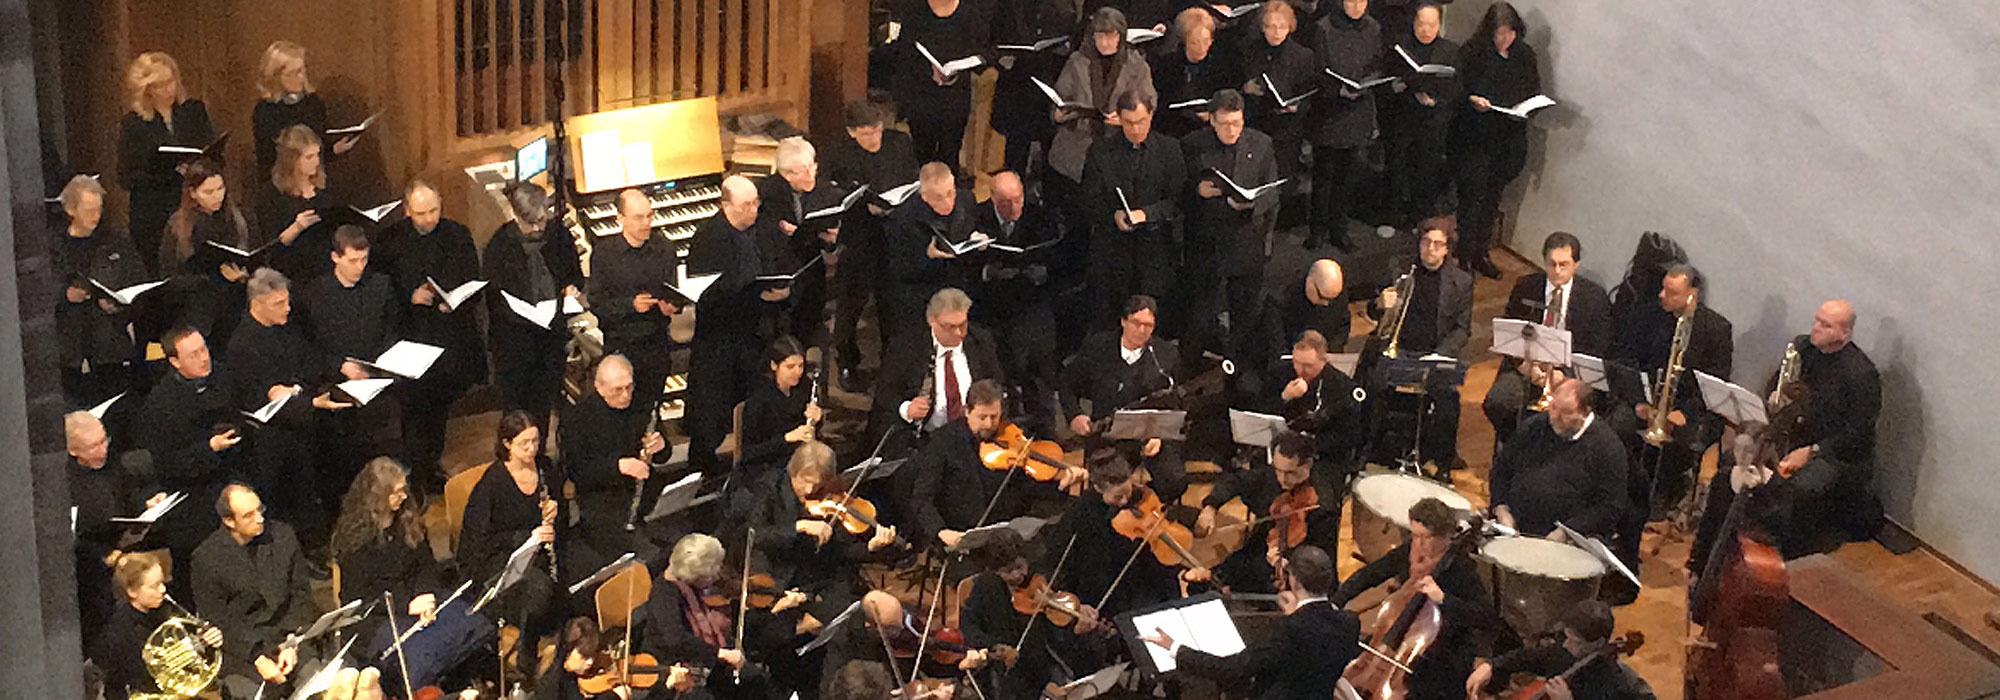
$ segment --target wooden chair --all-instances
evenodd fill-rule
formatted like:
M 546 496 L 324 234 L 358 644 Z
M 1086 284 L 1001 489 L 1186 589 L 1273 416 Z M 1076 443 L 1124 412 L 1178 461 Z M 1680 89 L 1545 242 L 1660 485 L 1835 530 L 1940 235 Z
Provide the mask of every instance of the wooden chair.
M 599 585 L 594 596 L 598 623 L 600 630 L 623 628 L 630 623 L 633 611 L 650 599 L 653 580 L 645 564 L 635 563 L 609 578 Z
M 974 581 L 978 576 L 968 576 L 960 581 L 955 587 L 952 593 L 952 597 L 947 600 L 945 615 L 945 625 L 953 629 L 960 629 L 960 615 L 964 602 L 970 595 Z
M 480 464 L 469 468 L 450 478 L 445 485 L 444 496 L 446 523 L 446 540 L 449 550 L 455 554 L 457 549 L 464 511 L 469 500 L 470 493 L 488 469 L 489 464 Z
M 735 465 L 740 462 L 741 448 L 742 418 L 745 404 L 739 401 L 732 410 L 732 425 L 731 432 L 718 446 L 715 451 L 718 457 Z

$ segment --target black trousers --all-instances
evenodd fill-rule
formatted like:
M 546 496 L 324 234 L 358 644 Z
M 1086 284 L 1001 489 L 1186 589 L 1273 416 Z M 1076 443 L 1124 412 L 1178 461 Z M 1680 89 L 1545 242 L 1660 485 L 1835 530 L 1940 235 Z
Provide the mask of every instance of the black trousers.
M 500 392 L 504 410 L 522 410 L 534 417 L 539 428 L 546 434 L 548 419 L 557 396 L 562 392 L 567 339 L 564 334 L 542 333 L 518 336 L 512 340 L 524 346 L 494 353 L 495 381 Z
M 927 100 L 926 104 L 906 106 L 903 117 L 907 120 L 913 144 L 913 152 L 919 163 L 942 162 L 956 173 L 961 172 L 960 153 L 970 115 L 970 93 L 945 92 L 937 100 Z
M 1132 231 L 1120 231 L 1108 225 L 1093 228 L 1088 276 L 1096 327 L 1107 327 L 1119 317 L 1119 311 L 1126 299 L 1135 294 L 1145 294 L 1158 299 L 1165 297 L 1170 290 L 1175 269 L 1171 232 L 1161 227 L 1150 226 Z
M 1054 314 L 1046 300 L 1033 299 L 1007 304 L 1004 308 L 994 307 L 982 324 L 995 330 L 1003 372 L 1011 384 L 1018 404 L 1009 414 L 1033 428 L 1045 429 L 1055 409 L 1054 393 L 1061 360 L 1057 353 L 1058 337 Z M 975 312 L 983 307 L 975 304 Z
M 863 360 L 859 344 L 859 329 L 861 317 L 871 298 L 878 298 L 878 282 L 882 271 L 881 250 L 882 225 L 879 219 L 867 214 L 849 217 L 841 232 L 841 245 L 830 282 L 830 296 L 835 306 L 832 340 L 837 364 L 843 369 L 858 370 Z M 876 334 L 877 346 L 883 346 L 880 319 L 870 327 Z
M 1495 233 L 1503 191 L 1521 171 L 1524 165 L 1524 154 L 1505 148 L 1481 148 L 1458 154 L 1453 163 L 1459 196 L 1458 209 L 1459 240 L 1456 252 L 1460 260 L 1482 264 L 1488 260 L 1488 249 Z
M 690 438 L 690 465 L 708 475 L 722 474 L 727 467 L 714 452 L 731 430 L 734 407 L 746 395 L 747 367 L 756 355 L 754 338 L 732 334 L 716 334 L 720 337 L 705 337 L 698 333 L 691 345 L 689 381 L 684 425 Z
M 1313 185 L 1311 199 L 1311 237 L 1316 240 L 1324 240 L 1344 249 L 1352 246 L 1346 239 L 1347 224 L 1353 204 L 1355 186 L 1365 165 L 1366 147 L 1336 148 L 1315 146 L 1313 150 Z
M 1529 404 L 1540 396 L 1541 389 L 1535 386 L 1518 370 L 1503 366 L 1496 375 L 1493 383 L 1482 403 L 1483 412 L 1495 431 L 1494 456 L 1498 454 L 1505 442 L 1515 434 Z
M 1879 517 L 1879 507 L 1868 490 L 1872 474 L 1866 466 L 1820 457 L 1814 457 L 1789 479 L 1775 479 L 1752 492 L 1751 500 L 1746 506 L 1745 517 L 1776 537 L 1780 553 L 1787 559 L 1810 555 L 1838 542 L 1867 534 Z M 1710 487 L 1706 508 L 1691 551 L 1689 566 L 1697 575 L 1723 536 L 1722 525 L 1735 500 L 1745 496 L 1730 489 L 1727 471 L 1721 471 Z
M 1439 202 L 1450 183 L 1445 154 L 1446 129 L 1420 119 L 1385 121 L 1384 138 L 1385 154 L 1392 197 L 1402 225 L 1413 226 L 1418 222 L 1439 213 Z M 1434 109 L 1449 109 L 1445 104 Z

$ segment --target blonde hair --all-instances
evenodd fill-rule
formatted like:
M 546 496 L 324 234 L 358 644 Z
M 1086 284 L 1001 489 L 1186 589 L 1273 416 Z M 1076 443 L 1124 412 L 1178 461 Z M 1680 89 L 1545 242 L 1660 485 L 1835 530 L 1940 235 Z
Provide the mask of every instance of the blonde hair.
M 158 554 L 150 552 L 133 552 L 120 555 L 113 565 L 113 582 L 119 593 L 129 600 L 131 591 L 137 588 L 145 574 L 155 569 L 161 570 L 164 578 L 165 572 L 165 564 Z
M 65 185 L 60 194 L 60 201 L 65 212 L 72 215 L 81 197 L 86 194 L 93 194 L 99 197 L 101 201 L 106 192 L 96 176 L 80 174 L 71 178 Z
M 721 542 L 715 537 L 701 533 L 691 533 L 678 540 L 672 549 L 666 574 L 673 579 L 684 583 L 697 584 L 713 583 L 721 574 L 724 552 Z
M 180 79 L 181 72 L 176 61 L 169 54 L 155 51 L 143 53 L 132 61 L 126 73 L 125 82 L 128 104 L 132 112 L 149 121 L 159 115 L 154 105 L 149 104 L 146 98 L 147 88 L 168 79 Z M 177 105 L 186 99 L 185 86 L 179 86 L 173 97 L 173 104 Z
M 303 68 L 305 62 L 306 50 L 302 45 L 286 40 L 278 40 L 269 45 L 263 55 L 259 76 L 258 89 L 265 100 L 275 100 L 286 92 L 283 87 L 281 73 L 295 65 Z M 313 93 L 313 88 L 308 78 L 303 88 L 302 93 Z
M 295 173 L 297 162 L 309 148 L 322 147 L 322 142 L 310 127 L 299 124 L 290 126 L 281 131 L 276 138 L 276 156 L 271 174 L 271 181 L 279 191 L 296 196 L 303 191 L 305 183 L 298 181 Z M 326 179 L 323 159 L 321 166 L 311 177 L 311 184 L 317 188 L 325 186 Z

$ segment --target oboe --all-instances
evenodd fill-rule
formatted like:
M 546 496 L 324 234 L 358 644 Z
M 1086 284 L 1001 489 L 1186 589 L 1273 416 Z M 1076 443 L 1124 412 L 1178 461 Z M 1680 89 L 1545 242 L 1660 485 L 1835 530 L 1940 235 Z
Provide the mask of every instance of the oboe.
M 920 385 L 919 397 L 930 397 L 935 393 L 936 383 L 937 364 L 939 359 L 939 352 L 937 346 L 933 342 L 933 351 L 926 365 L 926 370 Z M 929 413 L 912 420 L 912 430 L 916 437 L 920 439 L 927 433 L 929 420 Z M 940 407 L 932 406 L 930 410 L 935 411 Z
M 554 527 L 556 516 L 548 507 L 552 502 L 547 483 L 547 477 L 537 465 L 537 487 L 538 507 L 544 509 L 545 513 L 542 519 L 542 525 Z M 562 581 L 558 574 L 556 554 L 552 538 L 550 542 L 544 542 L 543 547 L 547 560 L 547 568 L 551 580 L 557 582 Z
M 646 463 L 650 475 L 651 461 L 656 452 L 648 445 L 658 434 L 658 414 L 660 402 L 656 401 L 646 416 L 646 431 L 641 441 L 637 458 Z M 644 476 L 635 481 L 635 485 L 628 509 L 628 518 L 623 529 L 628 532 L 635 531 L 640 520 L 640 510 L 644 492 L 649 479 Z

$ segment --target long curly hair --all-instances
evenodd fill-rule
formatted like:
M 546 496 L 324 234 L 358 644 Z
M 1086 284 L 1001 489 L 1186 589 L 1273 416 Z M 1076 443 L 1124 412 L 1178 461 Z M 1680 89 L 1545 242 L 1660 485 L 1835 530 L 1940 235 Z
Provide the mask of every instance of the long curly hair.
M 335 524 L 331 542 L 334 559 L 349 555 L 368 545 L 394 536 L 406 547 L 416 547 L 426 540 L 421 514 L 422 508 L 416 493 L 410 493 L 401 506 L 392 512 L 389 508 L 389 494 L 401 482 L 407 490 L 407 470 L 395 460 L 387 457 L 377 457 L 366 464 L 356 477 L 343 499 L 340 514 Z

